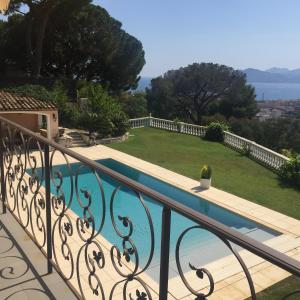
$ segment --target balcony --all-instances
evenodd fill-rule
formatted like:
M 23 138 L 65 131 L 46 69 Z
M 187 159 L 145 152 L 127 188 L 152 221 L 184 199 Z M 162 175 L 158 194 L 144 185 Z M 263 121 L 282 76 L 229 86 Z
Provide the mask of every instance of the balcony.
M 255 299 L 258 292 L 290 274 L 300 276 L 300 241 L 298 233 L 274 235 L 274 240 L 262 243 L 205 215 L 196 210 L 121 174 L 94 160 L 109 158 L 109 153 L 99 146 L 99 153 L 93 153 L 88 149 L 75 152 L 60 146 L 5 119 L 0 117 L 1 131 L 1 193 L 2 197 L 1 236 L 5 242 L 0 244 L 1 257 L 5 264 L 0 279 L 0 295 L 4 297 L 67 299 L 219 299 L 244 299 L 250 296 Z M 220 252 L 216 247 L 211 248 L 204 241 L 202 249 L 194 249 L 184 244 L 188 235 L 195 230 L 197 235 L 202 230 L 216 239 L 225 255 L 215 257 L 213 252 Z M 191 224 L 181 230 L 175 240 L 172 236 L 172 222 L 175 216 Z M 203 265 L 196 265 L 192 261 L 209 254 L 214 258 Z M 124 155 L 123 160 L 137 167 L 134 158 Z M 83 182 L 81 175 L 88 172 L 93 180 Z M 153 213 L 152 206 L 160 206 L 159 215 Z M 136 216 L 136 205 L 143 217 Z M 109 181 L 109 190 L 104 187 L 104 181 Z M 274 274 L 273 280 L 263 274 Z M 188 239 L 188 243 L 193 244 L 193 240 Z M 125 198 L 126 204 L 120 204 Z M 143 241 L 136 241 L 137 236 Z

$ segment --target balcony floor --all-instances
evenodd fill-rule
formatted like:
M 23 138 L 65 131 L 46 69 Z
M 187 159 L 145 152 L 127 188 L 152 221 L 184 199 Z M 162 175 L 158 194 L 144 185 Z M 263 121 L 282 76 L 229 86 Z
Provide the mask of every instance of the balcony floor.
M 0 213 L 0 299 L 15 300 L 20 299 L 24 300 L 64 299 L 70 300 L 78 299 L 63 280 L 54 269 L 52 274 L 47 274 L 47 261 L 45 257 L 36 245 L 32 241 L 23 229 L 9 212 L 5 214 Z

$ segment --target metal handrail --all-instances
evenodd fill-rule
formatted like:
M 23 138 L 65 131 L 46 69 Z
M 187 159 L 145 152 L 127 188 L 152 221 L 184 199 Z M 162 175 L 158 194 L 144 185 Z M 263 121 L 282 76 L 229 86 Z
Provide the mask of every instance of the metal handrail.
M 88 165 L 94 169 L 104 173 L 135 190 L 144 194 L 155 200 L 161 204 L 199 224 L 217 234 L 253 253 L 297 276 L 300 276 L 300 262 L 270 247 L 247 236 L 242 234 L 235 230 L 228 227 L 223 224 L 208 217 L 162 194 L 108 168 L 99 163 L 43 137 L 15 123 L 0 116 L 0 120 L 14 127 L 25 134 L 33 137 L 40 142 L 64 153 Z

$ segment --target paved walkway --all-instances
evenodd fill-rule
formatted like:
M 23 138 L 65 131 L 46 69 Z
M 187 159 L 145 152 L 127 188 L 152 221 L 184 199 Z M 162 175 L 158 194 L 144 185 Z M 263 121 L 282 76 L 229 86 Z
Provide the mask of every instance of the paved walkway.
M 47 274 L 47 261 L 44 256 L 9 212 L 0 216 L 0 300 L 34 300 L 57 299 L 62 299 L 73 300 L 77 299 L 63 280 L 54 269 L 52 274 Z

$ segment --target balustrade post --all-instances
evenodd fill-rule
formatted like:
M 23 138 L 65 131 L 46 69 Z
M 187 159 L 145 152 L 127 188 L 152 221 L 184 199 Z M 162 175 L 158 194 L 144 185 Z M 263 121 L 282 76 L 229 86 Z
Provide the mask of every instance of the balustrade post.
M 6 207 L 5 203 L 6 197 L 6 188 L 5 181 L 4 162 L 4 150 L 3 139 L 4 137 L 2 129 L 2 121 L 0 121 L 0 156 L 1 180 L 1 192 L 2 200 L 1 198 L 2 206 L 2 213 L 5 214 L 6 212 Z
M 168 296 L 168 290 L 169 268 L 169 264 L 170 242 L 170 237 L 171 215 L 171 211 L 169 208 L 165 207 L 163 208 L 162 217 L 162 224 L 161 241 L 161 245 L 160 268 L 160 274 L 159 295 L 159 299 L 162 300 L 167 300 Z
M 148 126 L 151 127 L 152 127 L 152 116 L 150 112 L 149 117 L 149 122 Z
M 52 273 L 52 235 L 51 214 L 51 199 L 50 172 L 50 166 L 49 151 L 50 153 L 49 145 L 45 145 L 44 152 L 45 172 L 45 180 L 46 200 L 46 214 L 47 246 L 47 260 L 48 266 L 47 264 L 48 269 L 48 273 Z
M 183 133 L 183 129 L 184 123 L 183 122 L 179 122 L 179 132 L 182 133 Z

